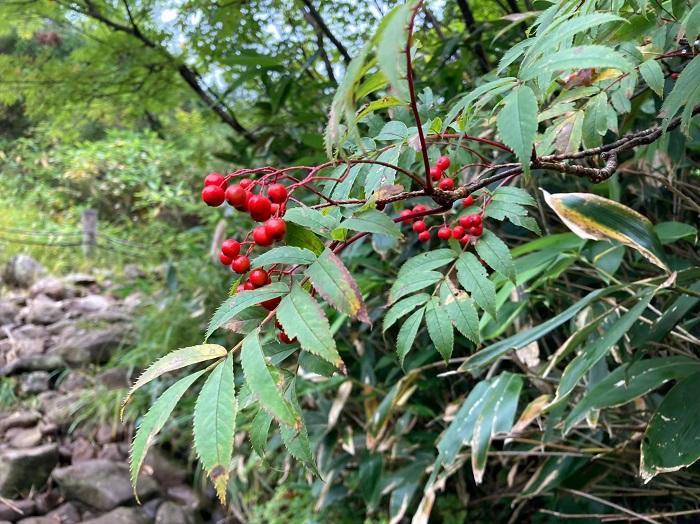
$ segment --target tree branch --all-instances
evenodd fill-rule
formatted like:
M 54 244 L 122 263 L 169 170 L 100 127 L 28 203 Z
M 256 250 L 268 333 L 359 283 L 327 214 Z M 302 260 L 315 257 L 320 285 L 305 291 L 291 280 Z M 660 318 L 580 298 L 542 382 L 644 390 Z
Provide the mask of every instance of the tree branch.
M 343 58 L 344 62 L 347 64 L 352 60 L 347 50 L 339 40 L 335 36 L 328 27 L 318 11 L 314 7 L 310 0 L 302 0 L 302 1 L 308 10 L 308 14 L 313 18 L 320 29 L 329 39 L 332 42 Z
M 480 31 L 477 29 L 475 20 L 472 12 L 467 0 L 457 0 L 457 4 L 460 10 L 467 29 L 471 37 L 475 39 L 474 48 L 474 52 L 478 60 L 480 68 L 485 73 L 489 71 L 491 67 L 483 46 L 480 40 Z

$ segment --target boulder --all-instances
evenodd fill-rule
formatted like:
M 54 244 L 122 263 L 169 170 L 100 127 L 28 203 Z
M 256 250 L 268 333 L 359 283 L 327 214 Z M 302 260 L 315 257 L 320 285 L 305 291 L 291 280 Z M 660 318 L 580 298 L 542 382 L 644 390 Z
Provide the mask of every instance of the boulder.
M 169 457 L 158 447 L 151 447 L 146 456 L 144 462 L 144 466 L 152 472 L 152 476 L 157 480 L 159 484 L 166 488 L 172 486 L 184 483 L 186 476 L 186 468 Z
M 21 376 L 20 381 L 19 390 L 22 395 L 35 395 L 48 390 L 49 386 L 50 376 L 48 372 L 43 370 L 41 371 L 34 371 Z
M 130 385 L 130 371 L 126 368 L 111 368 L 97 375 L 96 381 L 108 389 L 115 389 L 128 388 Z
M 80 330 L 62 338 L 57 345 L 50 349 L 49 353 L 63 358 L 69 365 L 76 366 L 89 363 L 105 363 L 117 349 L 121 347 L 130 337 L 129 329 L 124 325 L 115 325 L 103 329 L 89 330 Z
M 81 518 L 80 513 L 76 505 L 70 502 L 67 502 L 48 513 L 46 516 L 52 518 L 61 524 L 76 524 L 81 522 Z
M 14 428 L 6 432 L 6 437 L 9 441 L 10 446 L 14 448 L 31 448 L 37 446 L 42 441 L 42 433 L 38 425 L 32 428 Z
M 82 524 L 148 524 L 149 520 L 140 509 L 133 507 L 120 507 L 112 511 L 94 519 L 84 520 Z
M 0 522 L 5 521 L 14 522 L 32 515 L 36 512 L 36 505 L 34 501 L 30 499 L 23 499 L 19 500 L 14 500 L 8 501 L 0 500 Z
M 63 317 L 64 313 L 60 302 L 55 301 L 44 295 L 40 295 L 30 301 L 20 313 L 20 317 L 26 322 L 34 324 L 45 325 L 51 324 L 58 321 Z
M 201 509 L 202 504 L 201 499 L 189 485 L 183 484 L 174 486 L 167 488 L 167 497 L 181 505 L 193 511 Z
M 72 500 L 76 500 L 94 508 L 106 511 L 133 500 L 134 496 L 129 478 L 129 471 L 126 464 L 113 462 L 106 460 L 96 459 L 57 469 L 53 473 L 53 478 L 57 483 L 66 498 Z M 138 481 L 138 493 L 140 499 L 145 500 L 155 493 L 158 489 L 154 480 L 142 474 Z
M 64 368 L 66 365 L 62 358 L 58 355 L 38 354 L 18 358 L 0 368 L 0 376 L 7 376 L 30 371 L 52 371 L 58 369 Z
M 48 444 L 28 449 L 9 449 L 0 451 L 0 495 L 6 497 L 14 497 L 19 493 L 25 493 L 33 487 L 38 488 L 44 485 L 58 461 L 58 449 L 56 444 Z
M 13 286 L 26 288 L 32 285 L 45 271 L 42 265 L 29 255 L 21 254 L 12 257 L 7 263 L 4 271 L 3 278 L 6 283 Z
M 62 300 L 71 295 L 71 293 L 67 285 L 61 279 L 51 276 L 47 276 L 40 279 L 30 287 L 30 293 L 32 296 L 43 295 L 47 296 L 55 300 Z
M 155 524 L 192 524 L 193 520 L 191 515 L 186 509 L 171 501 L 166 501 L 161 504 L 158 509 L 155 520 Z
M 2 300 L 0 303 L 0 325 L 12 324 L 20 310 L 18 305 L 11 301 Z
M 0 417 L 0 433 L 4 432 L 8 429 L 16 427 L 20 427 L 24 428 L 33 426 L 40 420 L 40 414 L 35 411 L 16 411 L 8 415 L 3 413 Z
M 69 312 L 83 314 L 102 312 L 107 310 L 114 305 L 114 301 L 111 297 L 95 294 L 90 294 L 72 301 L 69 307 Z

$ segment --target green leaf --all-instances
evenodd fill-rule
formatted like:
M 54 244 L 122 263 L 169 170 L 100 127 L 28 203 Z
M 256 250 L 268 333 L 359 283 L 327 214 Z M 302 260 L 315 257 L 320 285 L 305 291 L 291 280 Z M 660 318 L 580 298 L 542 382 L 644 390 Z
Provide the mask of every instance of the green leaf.
M 276 311 L 277 318 L 282 325 L 285 332 L 290 338 L 297 338 L 302 348 L 326 360 L 338 368 L 343 365 L 342 360 L 337 351 L 334 339 L 331 333 L 330 326 L 323 310 L 313 297 L 300 286 L 295 283 L 289 295 L 282 300 Z
M 476 243 L 475 248 L 480 257 L 492 268 L 500 274 L 511 281 L 515 283 L 516 273 L 511 254 L 506 244 L 491 231 L 485 230 Z
M 675 83 L 674 87 L 663 103 L 659 116 L 663 117 L 662 128 L 665 131 L 669 123 L 684 106 L 686 107 L 682 114 L 682 118 L 681 129 L 683 133 L 689 136 L 690 132 L 690 119 L 692 110 L 700 103 L 700 55 L 696 55 L 686 66 L 682 71 Z
M 639 66 L 639 70 L 643 79 L 647 84 L 658 96 L 663 97 L 664 89 L 664 84 L 665 84 L 663 71 L 657 60 L 653 59 L 648 59 Z
M 503 186 L 496 189 L 492 194 L 492 202 L 501 202 L 511 204 L 517 204 L 531 206 L 537 206 L 535 199 L 528 192 L 521 188 L 513 186 Z M 487 208 L 490 207 L 491 203 Z
M 407 30 L 408 22 L 415 0 L 411 0 L 407 3 L 395 7 L 385 16 L 377 36 L 377 49 L 376 54 L 379 67 L 386 77 L 390 85 L 401 99 L 408 100 L 409 96 L 408 87 L 406 79 L 406 57 L 404 53 L 407 39 Z
M 404 102 L 393 96 L 386 96 L 364 105 L 357 113 L 355 120 L 357 122 L 361 121 L 364 117 L 379 110 L 404 105 Z M 380 73 L 377 77 L 377 81 L 383 85 L 387 84 L 384 78 Z M 361 98 L 363 94 L 358 92 L 358 98 Z
M 371 324 L 362 296 L 353 277 L 338 256 L 334 254 L 332 250 L 327 248 L 311 266 L 306 270 L 306 274 L 311 280 L 315 288 L 322 297 L 337 310 L 368 324 Z
M 512 77 L 508 77 L 491 81 L 476 88 L 472 91 L 461 98 L 448 112 L 443 122 L 441 132 L 444 133 L 452 122 L 456 118 L 459 113 L 469 108 L 470 104 L 484 95 L 493 90 L 501 87 L 514 84 L 516 79 Z
M 296 207 L 287 210 L 284 216 L 285 221 L 294 223 L 307 228 L 316 233 L 322 236 L 330 237 L 330 232 L 337 227 L 338 220 L 328 215 L 325 215 L 319 211 L 308 207 Z
M 253 269 L 274 264 L 295 265 L 308 265 L 314 263 L 316 259 L 316 254 L 305 248 L 290 246 L 283 246 L 274 248 L 258 256 L 252 261 L 251 268 Z
M 697 237 L 697 228 L 696 228 L 689 224 L 671 221 L 669 222 L 661 222 L 654 225 L 654 229 L 660 240 L 661 244 L 668 244 L 683 239 L 687 239 L 694 242 Z
M 374 209 L 370 209 L 354 215 L 354 216 L 342 222 L 338 228 L 348 229 L 354 231 L 385 235 L 397 238 L 401 238 L 402 234 L 398 225 L 389 217 L 385 214 Z
M 601 69 L 608 68 L 618 69 L 623 72 L 628 72 L 633 69 L 633 65 L 620 53 L 606 46 L 594 45 L 584 45 L 571 48 L 567 48 L 553 53 L 547 53 L 540 59 L 531 63 L 519 73 L 519 78 L 524 81 L 531 80 L 544 73 L 551 74 L 555 72 L 593 68 Z
M 211 318 L 205 337 L 207 339 L 220 327 L 248 308 L 265 301 L 279 297 L 288 293 L 289 289 L 286 283 L 278 281 L 257 289 L 237 293 L 222 303 Z
M 700 371 L 700 362 L 683 356 L 669 356 L 667 357 L 646 359 L 634 362 L 617 368 L 602 380 L 594 385 L 577 404 L 564 421 L 562 433 L 567 434 L 574 425 L 585 417 L 589 411 L 618 406 L 625 404 L 661 386 L 671 380 L 679 380 Z
M 545 200 L 569 229 L 582 238 L 588 239 L 617 241 L 638 251 L 647 259 L 664 270 L 668 270 L 660 242 L 653 228 L 653 224 L 647 218 L 633 210 L 617 202 L 589 193 L 570 193 L 550 194 L 543 190 Z
M 366 176 L 364 185 L 366 198 L 370 198 L 380 187 L 394 185 L 396 174 L 396 169 L 382 165 L 377 164 L 371 166 Z M 393 165 L 397 165 L 401 152 L 401 143 L 382 152 L 376 160 Z
M 386 313 L 383 324 L 383 331 L 385 332 L 399 319 L 414 310 L 415 308 L 424 304 L 431 298 L 427 293 L 420 293 L 406 298 L 395 303 Z
M 416 271 L 427 271 L 436 269 L 446 265 L 454 260 L 457 255 L 452 249 L 444 248 L 421 253 L 406 260 L 399 271 L 398 279 L 407 278 Z
M 685 33 L 688 40 L 692 43 L 700 34 L 700 4 L 697 4 L 690 10 L 686 16 L 684 25 L 685 29 Z
M 380 141 L 390 141 L 405 140 L 408 136 L 408 128 L 402 121 L 391 121 L 386 123 L 378 135 L 374 137 L 375 140 Z
M 479 322 L 477 311 L 472 299 L 464 292 L 459 290 L 453 291 L 448 283 L 443 283 L 441 287 L 441 299 L 449 317 L 459 332 L 464 336 L 471 340 L 476 344 L 480 343 Z
M 695 374 L 676 384 L 666 395 L 647 426 L 641 445 L 640 475 L 646 483 L 658 474 L 676 471 L 692 464 L 700 458 L 700 405 L 697 400 L 700 396 L 700 374 Z
M 562 374 L 553 404 L 557 403 L 568 396 L 569 394 L 588 371 L 609 352 L 612 347 L 624 336 L 648 306 L 654 294 L 648 292 L 644 297 L 640 298 L 638 302 L 616 321 L 606 328 L 602 336 L 586 347 L 567 365 Z
M 138 476 L 147 452 L 158 433 L 166 423 L 177 403 L 188 388 L 203 374 L 205 370 L 201 370 L 179 380 L 167 389 L 152 405 L 142 420 L 136 432 L 130 451 L 130 476 L 135 495 Z
M 481 350 L 470 357 L 460 366 L 459 371 L 475 371 L 490 364 L 510 351 L 520 349 L 537 340 L 571 319 L 580 311 L 596 300 L 619 290 L 622 286 L 611 286 L 611 287 L 595 290 L 565 310 L 539 325 L 519 332 L 511 337 L 497 342 Z
M 225 348 L 216 344 L 204 344 L 195 346 L 183 348 L 174 351 L 167 354 L 152 364 L 143 372 L 132 386 L 122 403 L 120 414 L 120 418 L 123 418 L 123 411 L 133 395 L 137 390 L 146 384 L 166 373 L 177 370 L 190 365 L 226 356 L 227 352 Z
M 242 343 L 241 362 L 246 381 L 252 393 L 260 402 L 264 409 L 285 425 L 296 426 L 299 422 L 293 408 L 282 396 L 275 381 L 266 364 L 259 338 L 259 328 L 245 337 Z
M 218 496 L 221 503 L 225 503 L 229 474 L 229 467 L 233 451 L 237 402 L 235 395 L 233 364 L 233 352 L 227 358 L 216 367 L 209 375 L 199 394 L 195 406 L 193 420 L 194 446 L 196 452 L 202 465 L 214 484 Z
M 473 254 L 469 252 L 465 252 L 459 258 L 456 265 L 457 269 L 457 277 L 460 284 L 465 290 L 469 292 L 477 304 L 495 319 L 496 317 L 495 292 L 495 284 L 489 279 L 486 271 L 481 264 Z
M 285 398 L 296 410 L 298 419 L 301 422 L 297 428 L 281 425 L 280 428 L 280 434 L 285 447 L 290 454 L 309 468 L 318 476 L 318 473 L 314 457 L 312 453 L 307 430 L 301 414 L 301 410 L 297 402 L 295 386 L 295 381 L 293 378 L 285 394 Z
M 531 88 L 527 86 L 521 86 L 516 88 L 502 100 L 504 104 L 497 118 L 497 127 L 503 142 L 511 148 L 522 165 L 525 173 L 529 173 L 529 165 L 537 129 L 537 113 L 538 107 L 537 100 Z
M 285 240 L 288 246 L 293 246 L 312 251 L 316 255 L 320 255 L 325 248 L 325 245 L 317 235 L 305 227 L 297 225 L 292 222 L 287 222 L 287 231 L 285 236 Z
M 423 289 L 440 281 L 443 277 L 442 273 L 435 271 L 416 271 L 407 276 L 399 276 L 390 289 L 388 303 L 392 304 L 401 298 L 414 292 Z
M 258 410 L 258 411 L 251 424 L 249 436 L 253 450 L 262 458 L 265 454 L 265 450 L 268 438 L 269 431 L 272 421 L 272 417 L 262 408 Z
M 688 295 L 684 294 L 678 296 L 665 306 L 663 314 L 650 326 L 641 323 L 636 325 L 629 335 L 631 347 L 641 346 L 649 342 L 660 342 L 674 327 L 677 323 L 682 321 L 687 318 L 686 315 L 700 300 L 698 296 Z M 690 291 L 696 294 L 700 292 L 700 282 L 696 282 L 689 287 Z
M 403 324 L 400 329 L 397 338 L 397 354 L 402 367 L 406 356 L 412 347 L 416 337 L 418 330 L 423 319 L 425 308 L 421 308 L 412 314 L 408 318 Z
M 425 320 L 428 333 L 436 348 L 445 361 L 449 360 L 452 354 L 454 345 L 454 340 L 453 327 L 448 313 L 442 305 L 438 297 L 432 297 L 425 308 Z

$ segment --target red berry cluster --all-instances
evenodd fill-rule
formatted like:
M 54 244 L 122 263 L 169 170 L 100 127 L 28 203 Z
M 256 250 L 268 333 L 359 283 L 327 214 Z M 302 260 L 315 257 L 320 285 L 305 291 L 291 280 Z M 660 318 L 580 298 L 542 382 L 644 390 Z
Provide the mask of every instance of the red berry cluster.
M 454 180 L 444 175 L 445 171 L 449 168 L 451 163 L 449 157 L 445 156 L 441 156 L 437 161 L 435 166 L 430 169 L 430 176 L 432 180 L 438 182 L 438 186 L 441 190 L 448 191 L 454 189 Z
M 272 183 L 266 187 L 267 195 L 252 193 L 256 182 L 248 179 L 242 179 L 238 183 L 228 186 L 228 178 L 216 172 L 205 176 L 201 199 L 208 205 L 214 207 L 220 206 L 225 201 L 238 211 L 249 213 L 252 219 L 263 224 L 253 228 L 243 241 L 228 239 L 222 243 L 219 259 L 222 264 L 230 266 L 235 273 L 244 274 L 250 270 L 250 254 L 255 246 L 269 246 L 275 242 L 283 239 L 286 233 L 286 223 L 281 217 L 284 213 L 288 195 L 287 188 L 281 183 Z M 270 274 L 263 269 L 254 269 L 248 276 L 247 280 L 238 286 L 238 292 L 251 290 L 265 286 L 271 282 Z M 260 303 L 263 307 L 271 311 L 275 309 L 280 302 L 281 298 L 276 298 Z M 280 329 L 279 337 L 282 342 L 290 343 L 291 339 Z M 245 254 L 241 254 L 242 246 L 247 246 Z
M 458 222 L 451 227 L 444 222 L 442 226 L 435 226 L 429 227 L 425 220 L 421 217 L 417 219 L 411 219 L 412 216 L 424 213 L 430 209 L 420 203 L 411 209 L 404 209 L 400 214 L 400 218 L 405 219 L 401 221 L 412 222 L 412 230 L 416 233 L 420 242 L 428 242 L 431 238 L 431 229 L 438 227 L 437 235 L 440 240 L 448 240 L 452 238 L 457 240 L 463 245 L 468 245 L 471 239 L 480 237 L 483 233 L 483 215 L 479 213 L 459 217 Z M 462 206 L 466 208 L 474 204 L 474 198 L 470 195 L 462 200 Z

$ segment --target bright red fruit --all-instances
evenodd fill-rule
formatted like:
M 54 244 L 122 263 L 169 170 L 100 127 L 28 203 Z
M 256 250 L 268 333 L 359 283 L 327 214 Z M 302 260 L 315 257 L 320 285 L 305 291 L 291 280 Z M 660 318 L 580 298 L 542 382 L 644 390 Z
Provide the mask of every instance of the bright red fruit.
M 281 184 L 271 184 L 268 189 L 268 196 L 271 201 L 279 204 L 284 203 L 287 199 L 288 195 L 287 190 L 285 186 Z
M 440 168 L 436 167 L 432 167 L 429 172 L 430 176 L 433 181 L 436 181 L 440 179 L 442 175 L 442 171 Z
M 249 197 L 249 193 L 243 188 L 239 184 L 235 184 L 230 186 L 226 189 L 225 196 L 228 203 L 232 206 L 238 209 L 245 206 Z
M 670 78 L 675 81 L 676 80 L 677 80 L 680 75 L 676 72 L 672 72 L 674 73 L 671 73 Z
M 467 207 L 471 206 L 474 202 L 474 199 L 472 195 L 470 195 L 468 196 L 462 200 L 462 203 L 463 207 Z
M 421 220 L 417 220 L 419 221 L 414 222 L 412 226 L 413 231 L 417 233 L 421 233 L 426 231 L 427 230 L 427 226 L 425 222 Z
M 242 292 L 246 290 L 244 284 L 239 284 L 241 285 L 238 285 L 236 292 L 237 290 L 237 294 L 238 293 Z
M 454 187 L 454 181 L 450 178 L 445 178 L 441 179 L 438 185 L 439 188 L 444 191 L 449 191 L 453 189 Z
M 231 267 L 233 271 L 240 274 L 244 273 L 249 270 L 250 265 L 250 261 L 249 257 L 245 256 L 239 256 L 232 261 Z
M 413 211 L 412 211 L 408 209 L 405 209 L 401 211 L 399 215 L 400 218 L 405 219 L 413 214 Z
M 264 226 L 258 226 L 253 229 L 253 239 L 257 245 L 264 246 L 268 246 L 273 243 L 273 239 L 269 235 L 266 230 Z
M 470 239 L 471 238 L 469 234 L 466 234 L 462 236 L 462 237 L 459 241 L 461 245 L 466 245 L 469 243 Z
M 285 235 L 286 231 L 286 225 L 283 219 L 277 218 L 270 218 L 264 223 L 264 227 L 267 234 L 273 239 L 278 240 L 282 239 Z
M 418 234 L 418 240 L 421 242 L 426 242 L 430 240 L 431 236 L 430 232 L 428 231 L 424 231 Z
M 447 170 L 450 166 L 451 162 L 448 156 L 442 156 L 437 160 L 436 165 L 439 169 L 443 171 Z
M 278 214 L 278 213 L 280 209 L 280 204 L 274 203 L 274 201 L 271 205 L 271 213 L 273 216 Z
M 225 181 L 225 177 L 219 173 L 214 172 L 207 175 L 204 180 L 204 186 L 221 186 Z
M 271 203 L 269 199 L 261 195 L 252 195 L 248 201 L 248 210 L 255 221 L 263 222 L 270 218 L 271 214 Z
M 473 214 L 472 217 L 473 225 L 477 226 L 481 225 L 483 221 L 482 216 L 478 214 Z
M 280 331 L 278 335 L 278 339 L 283 343 L 285 344 L 289 344 L 293 343 L 293 339 L 290 338 L 284 331 Z
M 230 265 L 232 262 L 232 258 L 228 256 L 222 252 L 221 254 L 220 252 L 219 258 L 220 262 L 224 265 Z
M 476 226 L 472 226 L 469 231 L 469 233 L 473 236 L 477 237 L 482 235 L 483 231 L 483 227 L 480 225 Z
M 452 234 L 453 238 L 458 239 L 460 239 L 465 233 L 465 229 L 461 226 L 455 226 L 452 230 Z
M 450 228 L 445 226 L 439 229 L 437 235 L 440 239 L 445 240 L 449 239 L 451 237 L 452 233 Z
M 277 298 L 270 299 L 261 303 L 261 306 L 270 311 L 274 310 L 279 304 L 281 301 L 281 297 L 275 297 Z
M 246 291 L 252 290 L 255 289 L 255 288 L 252 283 L 247 281 L 243 285 L 243 289 Z
M 218 186 L 208 185 L 203 188 L 201 195 L 203 200 L 208 206 L 215 207 L 220 206 L 224 202 L 225 198 L 225 193 L 224 189 Z
M 239 182 L 239 184 L 242 188 L 247 189 L 252 185 L 253 181 L 249 179 L 241 179 Z
M 240 252 L 240 247 L 241 247 L 239 242 L 233 239 L 227 239 L 222 243 L 221 250 L 223 254 L 231 258 L 238 256 Z
M 270 279 L 268 274 L 265 270 L 261 269 L 256 269 L 251 272 L 249 276 L 249 280 L 256 288 L 261 287 L 269 283 Z
M 472 226 L 473 222 L 472 215 L 466 215 L 468 216 L 463 216 L 459 218 L 459 224 L 466 229 Z
M 421 204 L 417 204 L 419 205 L 415 205 L 412 210 L 413 213 L 421 213 L 427 211 L 428 209 L 425 205 Z

